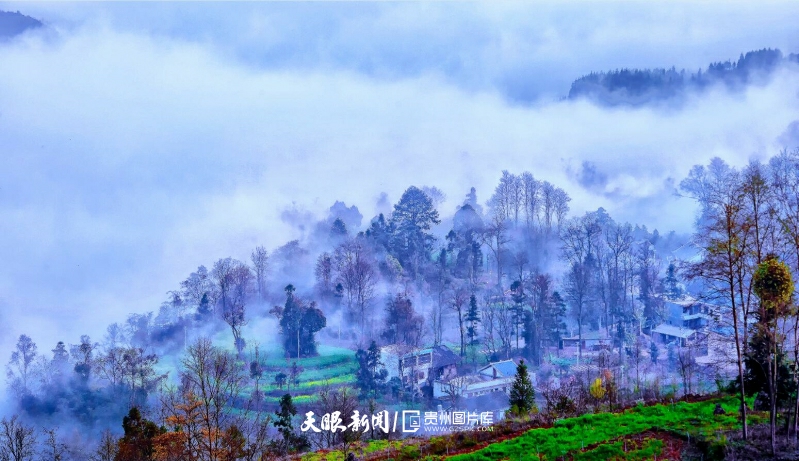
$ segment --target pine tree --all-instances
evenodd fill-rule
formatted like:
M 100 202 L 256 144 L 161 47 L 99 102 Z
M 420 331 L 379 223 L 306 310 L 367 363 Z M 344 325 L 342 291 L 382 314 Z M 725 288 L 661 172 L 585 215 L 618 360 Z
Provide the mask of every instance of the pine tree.
M 210 318 L 212 313 L 211 308 L 211 304 L 207 293 L 203 293 L 203 294 L 197 309 L 197 314 L 196 316 L 197 320 L 205 320 Z
M 477 342 L 477 325 L 480 321 L 479 312 L 476 298 L 474 294 L 471 294 L 469 302 L 469 307 L 465 319 L 468 325 L 467 330 L 467 334 L 469 338 L 469 344 L 474 346 Z
M 302 451 L 309 448 L 309 443 L 307 439 L 304 435 L 297 435 L 294 431 L 293 418 L 297 413 L 296 407 L 293 403 L 292 398 L 290 394 L 285 394 L 281 399 L 279 405 L 279 410 L 274 413 L 276 417 L 273 424 L 281 435 L 283 441 L 275 441 L 276 445 L 280 452 L 285 453 L 296 451 Z
M 675 300 L 680 298 L 682 294 L 682 289 L 680 288 L 676 273 L 677 271 L 675 264 L 673 262 L 668 265 L 667 274 L 663 281 L 666 297 L 671 300 Z
M 344 222 L 339 218 L 336 218 L 333 222 L 329 234 L 332 239 L 338 239 L 347 237 L 348 231 Z
M 529 376 L 527 367 L 523 359 L 517 367 L 515 379 L 512 385 L 510 393 L 509 403 L 511 407 L 511 413 L 520 416 L 526 416 L 535 409 L 535 391 Z

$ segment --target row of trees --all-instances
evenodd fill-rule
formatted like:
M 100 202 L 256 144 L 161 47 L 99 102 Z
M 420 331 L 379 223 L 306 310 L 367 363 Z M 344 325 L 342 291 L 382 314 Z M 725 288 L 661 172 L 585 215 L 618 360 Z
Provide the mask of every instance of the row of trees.
M 763 374 L 767 383 L 762 390 L 768 398 L 771 421 L 772 450 L 775 446 L 777 412 L 786 410 L 792 433 L 796 435 L 799 395 L 794 394 L 792 402 L 778 400 L 778 388 L 781 374 L 789 373 L 794 389 L 799 381 L 799 342 L 799 318 L 796 314 L 790 273 L 799 270 L 799 152 L 784 151 L 765 164 L 755 161 L 740 170 L 715 157 L 708 166 L 696 166 L 679 186 L 683 192 L 698 202 L 700 210 L 693 241 L 700 253 L 701 260 L 685 264 L 687 276 L 702 281 L 705 298 L 729 308 L 727 317 L 732 331 L 738 377 L 737 388 L 742 400 L 743 437 L 748 438 L 744 398 L 753 389 L 747 389 L 747 375 Z M 782 366 L 786 348 L 793 351 L 790 368 Z
M 270 310 L 267 306 L 282 302 L 269 289 L 280 278 L 307 268 L 313 259 L 300 241 L 292 241 L 271 253 L 261 246 L 254 249 L 248 262 L 227 258 L 218 259 L 209 270 L 202 265 L 182 282 L 177 290 L 169 292 L 158 314 L 133 314 L 123 325 L 113 324 L 102 344 L 93 344 L 87 337 L 70 357 L 68 382 L 85 383 L 86 392 L 108 396 L 106 400 L 141 406 L 164 379 L 153 371 L 159 357 L 189 346 L 193 327 L 212 332 L 229 327 L 239 361 L 247 348 L 246 325 L 256 317 L 276 316 L 284 354 L 292 359 L 316 355 L 318 335 L 327 325 L 331 314 L 340 314 L 339 339 L 342 329 L 358 332 L 350 337 L 356 346 L 395 344 L 413 348 L 431 342 L 436 345 L 455 339 L 461 356 L 475 363 L 481 359 L 501 359 L 520 353 L 538 366 L 567 330 L 567 321 L 573 320 L 581 333 L 584 324 L 593 329 L 615 324 L 621 338 L 630 336 L 647 316 L 638 312 L 656 312 L 655 307 L 640 309 L 658 295 L 658 263 L 654 254 L 660 237 L 641 228 L 616 224 L 601 210 L 579 219 L 567 220 L 569 197 L 564 191 L 525 172 L 517 175 L 505 171 L 484 211 L 473 188 L 456 211 L 446 238 L 436 239 L 433 229 L 442 222 L 435 205 L 443 198 L 434 188 L 407 188 L 389 215 L 375 217 L 364 232 L 352 233 L 346 223 L 360 224 L 359 212 L 341 205 L 319 227 L 306 244 L 321 251 L 314 261 L 315 287 L 287 285 L 283 304 Z M 9 364 L 27 414 L 46 413 L 53 390 L 30 385 L 29 369 L 55 367 L 61 357 L 29 358 L 22 343 Z M 562 254 L 574 274 L 583 274 L 584 285 L 577 279 L 561 281 L 545 269 L 555 266 L 557 256 Z M 295 383 L 296 377 L 282 376 L 281 385 Z M 256 368 L 249 378 L 256 379 L 263 374 Z M 636 312 L 636 321 L 626 321 L 629 312 Z M 117 416 L 123 413 L 119 407 L 109 406 Z M 80 401 L 93 401 L 83 393 Z M 66 405 L 71 410 L 81 405 Z M 598 310 L 602 315 L 588 316 Z

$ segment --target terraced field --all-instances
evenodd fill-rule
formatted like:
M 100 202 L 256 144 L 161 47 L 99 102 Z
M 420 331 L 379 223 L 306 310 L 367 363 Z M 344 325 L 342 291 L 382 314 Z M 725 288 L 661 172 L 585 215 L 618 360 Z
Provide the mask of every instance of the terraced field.
M 310 404 L 317 400 L 319 391 L 326 386 L 334 388 L 349 384 L 353 384 L 355 380 L 355 373 L 358 367 L 355 352 L 348 349 L 329 346 L 319 346 L 319 353 L 317 357 L 286 360 L 275 354 L 267 356 L 265 363 L 265 370 L 261 383 L 261 389 L 265 395 L 265 404 L 270 405 L 276 405 L 284 394 L 288 393 L 292 394 L 294 403 L 298 405 Z M 278 388 L 274 383 L 276 374 L 282 373 L 289 376 L 294 361 L 302 370 L 299 375 L 299 384 Z M 254 389 L 252 385 L 242 391 L 249 396 Z

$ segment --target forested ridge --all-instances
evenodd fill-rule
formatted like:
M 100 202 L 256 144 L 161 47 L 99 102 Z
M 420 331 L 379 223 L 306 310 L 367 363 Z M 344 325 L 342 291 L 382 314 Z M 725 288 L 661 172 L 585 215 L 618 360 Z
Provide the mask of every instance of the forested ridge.
M 593 72 L 577 79 L 572 83 L 568 93 L 568 99 L 577 99 L 584 98 L 605 105 L 637 106 L 652 103 L 674 102 L 681 103 L 688 97 L 715 87 L 721 87 L 732 91 L 741 90 L 752 84 L 765 84 L 780 67 L 799 63 L 799 55 L 793 53 L 786 56 L 778 49 L 763 49 L 741 53 L 739 59 L 710 63 L 707 68 L 694 71 L 672 67 L 648 69 L 624 68 L 601 72 Z

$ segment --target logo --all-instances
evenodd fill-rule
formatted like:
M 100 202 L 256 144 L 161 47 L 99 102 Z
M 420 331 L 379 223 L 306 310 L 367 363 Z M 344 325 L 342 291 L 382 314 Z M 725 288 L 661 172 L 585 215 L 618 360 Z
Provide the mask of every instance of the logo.
M 415 433 L 420 430 L 421 424 L 421 416 L 420 411 L 416 410 L 402 410 L 402 429 L 403 433 Z

